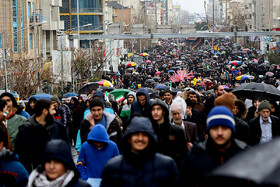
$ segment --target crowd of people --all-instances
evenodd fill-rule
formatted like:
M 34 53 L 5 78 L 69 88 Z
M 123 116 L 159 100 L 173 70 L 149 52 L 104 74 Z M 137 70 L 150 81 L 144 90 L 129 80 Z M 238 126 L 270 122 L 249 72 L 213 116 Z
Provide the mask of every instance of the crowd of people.
M 61 99 L 55 96 L 50 99 L 36 99 L 31 97 L 24 110 L 17 102 L 12 93 L 6 92 L 0 95 L 0 184 L 5 186 L 91 186 L 166 186 L 232 186 L 241 185 L 255 186 L 260 185 L 249 179 L 245 181 L 218 179 L 213 175 L 214 171 L 237 155 L 259 145 L 267 144 L 280 135 L 280 117 L 278 101 L 256 98 L 248 102 L 245 98 L 239 98 L 231 92 L 242 83 L 243 79 L 237 81 L 237 76 L 249 73 L 253 78 L 247 81 L 261 82 L 265 84 L 271 84 L 277 87 L 279 74 L 277 65 L 268 64 L 254 49 L 245 49 L 238 45 L 224 39 L 215 40 L 213 45 L 218 47 L 215 51 L 206 45 L 202 45 L 195 48 L 186 40 L 178 41 L 170 39 L 159 41 L 158 45 L 149 53 L 145 55 L 143 63 L 133 67 L 123 64 L 119 66 L 119 71 L 115 73 L 105 73 L 103 78 L 113 82 L 115 88 L 126 88 L 130 90 L 123 95 L 124 100 L 118 100 L 104 88 L 92 89 L 85 100 L 82 96 L 71 97 L 70 103 L 63 103 Z M 235 65 L 229 63 L 240 60 L 241 64 Z M 72 160 L 76 151 L 78 155 L 77 161 Z M 158 84 L 164 85 L 159 89 Z M 274 73 L 268 76 L 267 72 Z

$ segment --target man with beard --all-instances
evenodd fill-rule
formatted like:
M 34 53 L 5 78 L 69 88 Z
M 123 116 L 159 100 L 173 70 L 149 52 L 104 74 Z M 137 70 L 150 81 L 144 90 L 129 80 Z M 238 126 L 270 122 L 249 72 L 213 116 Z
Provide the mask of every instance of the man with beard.
M 247 146 L 244 142 L 234 139 L 235 134 L 236 130 L 234 117 L 232 113 L 227 107 L 223 106 L 215 106 L 210 112 L 207 119 L 207 127 L 206 132 L 208 137 L 205 141 L 195 145 L 187 155 L 182 163 L 182 167 L 180 181 L 180 186 L 209 186 L 207 178 L 211 171 L 221 165 L 235 155 L 240 152 L 244 150 Z
M 207 116 L 211 110 L 214 106 L 214 102 L 216 98 L 224 94 L 225 92 L 226 94 L 224 87 L 222 85 L 218 84 L 214 86 L 214 90 L 215 96 L 213 95 L 209 97 L 206 101 L 204 105 L 205 113 Z
M 38 166 L 41 160 L 40 160 L 43 156 L 45 147 L 48 141 L 52 139 L 61 139 L 67 142 L 67 137 L 65 127 L 55 122 L 53 117 L 56 111 L 53 103 L 49 100 L 41 99 L 36 102 L 35 107 L 35 114 L 28 119 L 20 128 L 16 138 L 15 151 L 19 156 L 20 161 L 25 167 L 29 173 Z
M 102 178 L 101 187 L 130 186 L 149 186 L 166 187 L 175 186 L 178 178 L 179 173 L 174 160 L 169 157 L 156 152 L 156 148 L 157 138 L 154 132 L 151 122 L 148 118 L 144 117 L 139 117 L 137 116 L 132 119 L 131 123 L 128 127 L 123 137 L 122 136 L 121 146 L 123 154 L 119 156 L 115 157 L 108 161 L 102 173 Z

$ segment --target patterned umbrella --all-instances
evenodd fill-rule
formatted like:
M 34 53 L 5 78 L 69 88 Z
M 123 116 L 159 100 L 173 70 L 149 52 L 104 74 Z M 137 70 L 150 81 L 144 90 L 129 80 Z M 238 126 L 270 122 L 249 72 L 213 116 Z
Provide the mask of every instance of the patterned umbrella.
M 134 66 L 136 66 L 136 63 L 132 62 L 129 62 L 127 65 L 127 67 Z
M 250 80 L 254 79 L 254 76 L 243 74 L 245 75 L 243 75 L 236 77 L 236 80 Z
M 231 65 L 241 65 L 241 61 L 230 61 L 229 65 L 230 64 Z
M 106 80 L 101 80 L 95 83 L 98 83 L 98 85 L 103 86 L 109 87 L 113 87 L 113 84 L 110 82 Z

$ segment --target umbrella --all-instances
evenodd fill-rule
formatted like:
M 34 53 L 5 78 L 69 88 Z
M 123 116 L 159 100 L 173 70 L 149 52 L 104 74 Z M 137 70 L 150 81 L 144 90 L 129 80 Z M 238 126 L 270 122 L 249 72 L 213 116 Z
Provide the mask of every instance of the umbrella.
M 126 69 L 126 71 L 133 71 L 135 69 L 133 68 L 130 68 Z
M 28 100 L 33 97 L 34 98 L 38 99 L 36 100 L 43 99 L 48 99 L 48 100 L 52 98 L 50 97 L 54 97 L 52 95 L 44 93 L 40 94 L 38 94 L 30 96 L 28 99 Z
M 152 61 L 150 60 L 145 61 L 148 63 L 149 63 Z
M 125 73 L 124 76 L 131 76 L 131 73 Z
M 101 80 L 95 83 L 98 83 L 98 85 L 103 86 L 109 87 L 113 87 L 113 84 L 110 82 L 106 80 Z
M 84 94 L 89 94 L 91 90 L 94 90 L 92 89 L 96 90 L 99 86 L 98 84 L 93 82 L 94 83 L 90 82 L 92 83 L 88 83 L 83 86 L 78 92 L 79 95 Z
M 154 74 L 157 75 L 162 74 L 160 73 L 162 72 L 158 71 Z
M 165 89 L 166 87 L 167 86 L 163 84 L 159 84 L 157 85 L 156 85 L 155 89 Z
M 167 71 L 170 73 L 174 73 L 176 71 L 172 70 Z
M 148 92 L 150 94 L 157 94 L 159 92 L 157 90 L 150 88 L 145 88 Z
M 280 91 L 275 87 L 271 85 L 263 83 L 257 83 L 253 82 L 251 83 L 244 83 L 242 84 L 233 91 L 231 92 L 234 94 L 238 97 L 241 97 L 253 100 L 258 99 L 262 100 L 264 99 L 276 101 L 280 100 Z
M 110 92 L 111 91 L 115 89 L 114 87 L 101 86 L 97 89 Z
M 225 178 L 234 179 L 242 181 L 242 180 L 247 181 L 247 184 L 249 184 L 248 181 L 253 182 L 259 186 L 263 184 L 270 185 L 274 184 L 274 185 L 278 186 L 280 182 L 279 171 L 280 173 L 280 157 L 279 153 L 280 145 L 280 138 L 278 137 L 268 143 L 255 146 L 236 155 L 229 160 L 227 162 L 216 169 L 211 173 L 211 177 L 218 178 L 218 180 L 214 180 L 219 182 L 219 178 Z
M 79 95 L 73 92 L 69 92 L 65 94 L 64 97 L 65 98 L 77 96 Z
M 153 77 L 153 80 L 158 81 L 160 80 L 160 77 Z
M 250 80 L 254 79 L 254 76 L 243 74 L 245 75 L 243 75 L 236 77 L 236 80 Z
M 136 66 L 136 63 L 132 62 L 130 62 L 125 66 L 129 67 L 132 66 Z
M 145 53 L 142 53 L 138 56 L 147 56 L 149 54 Z
M 123 96 L 127 93 L 131 92 L 131 90 L 127 89 L 115 89 L 109 93 L 112 94 L 116 97 L 114 98 L 118 98 L 119 96 Z
M 269 68 L 270 66 L 271 65 L 267 63 L 263 63 L 257 66 L 260 67 Z
M 156 82 L 152 79 L 147 79 L 145 82 L 149 83 L 154 82 Z
M 229 65 L 230 64 L 231 65 L 241 65 L 241 61 L 230 61 Z
M 272 72 L 267 72 L 264 74 L 270 77 L 274 76 L 274 73 Z

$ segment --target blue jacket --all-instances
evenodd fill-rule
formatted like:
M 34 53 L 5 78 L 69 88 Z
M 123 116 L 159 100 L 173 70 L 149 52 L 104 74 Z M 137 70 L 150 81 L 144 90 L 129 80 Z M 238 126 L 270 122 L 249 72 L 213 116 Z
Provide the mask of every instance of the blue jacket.
M 3 147 L 1 151 L 0 152 L 0 186 L 26 186 L 28 181 L 28 173 L 21 163 L 20 163 L 16 154 L 11 152 L 7 150 Z
M 142 106 L 141 105 L 139 101 L 137 100 L 132 103 L 131 110 L 131 115 L 130 119 L 134 113 L 142 114 L 142 116 L 149 117 L 150 113 L 150 97 L 148 91 L 144 88 L 142 88 L 138 90 L 136 94 L 136 97 L 140 95 L 140 94 L 144 94 L 146 97 L 146 103 L 144 107 Z
M 101 174 L 105 165 L 107 161 L 114 157 L 119 155 L 119 151 L 117 146 L 113 141 L 109 140 L 109 137 L 104 126 L 98 124 L 93 127 L 88 136 L 87 142 L 85 142 L 82 146 L 78 159 L 77 164 L 77 168 L 80 173 L 83 180 L 87 180 L 89 178 L 101 178 Z M 104 142 L 106 145 L 100 149 L 99 149 L 92 143 L 95 141 L 100 142 Z

